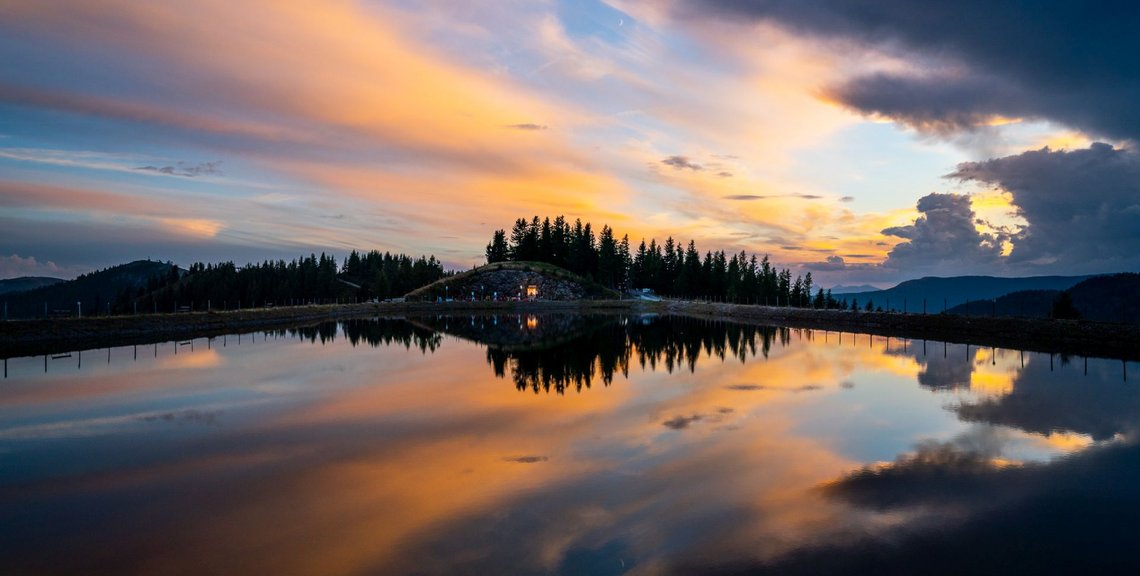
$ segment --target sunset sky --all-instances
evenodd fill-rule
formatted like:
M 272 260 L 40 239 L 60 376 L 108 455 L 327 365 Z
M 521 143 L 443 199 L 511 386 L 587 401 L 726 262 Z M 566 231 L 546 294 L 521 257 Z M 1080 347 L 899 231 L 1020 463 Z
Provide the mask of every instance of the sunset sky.
M 1140 35 L 1138 10 L 1086 2 L 881 2 L 726 0 L 213 1 L 183 2 L 0 0 L 0 278 L 28 275 L 70 276 L 137 259 L 246 262 L 328 252 L 343 258 L 352 248 L 434 255 L 452 269 L 480 264 L 491 233 L 522 216 L 564 216 L 611 226 L 635 245 L 643 238 L 695 240 L 699 249 L 766 253 L 780 266 L 814 274 L 818 284 L 889 284 L 919 276 L 1076 274 L 1140 270 Z

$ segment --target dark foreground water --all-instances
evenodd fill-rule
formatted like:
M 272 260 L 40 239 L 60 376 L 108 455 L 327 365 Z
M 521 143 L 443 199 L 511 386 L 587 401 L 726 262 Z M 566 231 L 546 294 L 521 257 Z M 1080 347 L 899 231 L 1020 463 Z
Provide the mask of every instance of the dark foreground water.
M 860 335 L 754 327 L 672 317 L 550 315 L 363 320 L 292 330 L 7 360 L 0 386 L 0 574 L 595 574 L 726 573 L 819 574 L 1136 573 L 1140 568 L 1135 546 L 1140 505 L 1140 376 L 1137 364 Z

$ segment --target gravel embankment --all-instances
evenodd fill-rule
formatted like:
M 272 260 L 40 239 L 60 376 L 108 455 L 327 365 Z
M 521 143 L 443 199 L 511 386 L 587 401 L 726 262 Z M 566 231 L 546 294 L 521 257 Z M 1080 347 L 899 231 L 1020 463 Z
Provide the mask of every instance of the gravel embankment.
M 707 317 L 736 321 L 836 331 L 867 333 L 876 335 L 972 344 L 1020 350 L 1133 360 L 1140 360 L 1140 326 L 1135 325 L 1069 320 L 1055 320 L 1007 317 L 985 317 L 936 314 L 932 315 L 801 309 L 692 302 L 669 302 L 664 309 L 671 313 Z
M 205 313 L 193 313 L 0 322 L 0 357 L 22 356 L 212 336 L 243 331 L 288 327 L 354 317 L 503 312 L 579 312 L 638 311 L 691 315 L 732 321 L 953 342 L 1033 351 L 1140 360 L 1140 326 L 1091 322 L 1000 317 L 980 317 L 815 310 L 682 301 L 645 302 L 627 301 L 580 301 L 576 302 L 494 302 L 405 303 L 311 306 Z

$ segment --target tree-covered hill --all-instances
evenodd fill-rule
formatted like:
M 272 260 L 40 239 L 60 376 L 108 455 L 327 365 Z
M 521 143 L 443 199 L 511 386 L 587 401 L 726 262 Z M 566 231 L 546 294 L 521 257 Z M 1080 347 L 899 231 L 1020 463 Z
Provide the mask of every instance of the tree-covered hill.
M 266 261 L 238 267 L 232 262 L 196 263 L 184 270 L 168 262 L 137 261 L 84 275 L 74 280 L 35 290 L 0 296 L 7 304 L 8 318 L 15 319 L 61 315 L 65 316 L 149 313 L 235 309 L 256 306 L 271 306 L 358 301 L 398 296 L 448 275 L 434 257 L 413 258 L 402 254 L 352 251 L 341 267 L 335 256 L 314 254 L 289 261 Z
M 82 275 L 73 280 L 15 294 L 7 294 L 2 297 L 7 303 L 9 318 L 36 318 L 54 314 L 75 316 L 81 312 L 85 315 L 107 314 L 109 304 L 113 310 L 116 299 L 124 292 L 144 289 L 157 278 L 177 278 L 181 272 L 171 263 L 146 260 L 139 260 Z
M 495 231 L 485 250 L 488 264 L 508 261 L 549 263 L 613 289 L 649 289 L 661 295 L 679 298 L 704 299 L 728 302 L 822 308 L 839 306 L 829 293 L 815 285 L 810 272 L 793 278 L 789 269 L 777 269 L 764 257 L 743 252 L 728 254 L 723 250 L 701 254 L 692 240 L 685 244 L 669 237 L 663 242 L 642 239 L 636 248 L 632 248 L 627 234 L 620 236 L 606 224 L 596 235 L 592 223 L 577 220 L 571 224 L 562 215 L 552 219 L 535 217 L 517 219 L 509 234 L 504 230 Z

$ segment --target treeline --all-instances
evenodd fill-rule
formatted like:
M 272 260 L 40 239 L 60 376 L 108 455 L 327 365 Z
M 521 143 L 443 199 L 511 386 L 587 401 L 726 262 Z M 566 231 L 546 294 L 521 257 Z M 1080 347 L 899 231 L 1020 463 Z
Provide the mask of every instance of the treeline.
M 341 267 L 334 256 L 323 253 L 287 261 L 281 260 L 249 264 L 239 268 L 232 261 L 214 264 L 194 263 L 185 271 L 173 268 L 163 274 L 152 276 L 143 287 L 121 291 L 113 306 L 115 313 L 148 312 L 166 312 L 179 310 L 228 309 L 251 307 L 330 303 L 392 298 L 442 278 L 445 274 L 441 263 L 433 257 L 414 258 L 405 255 L 374 251 L 363 254 L 353 250 Z
M 504 230 L 496 230 L 486 248 L 487 262 L 514 261 L 535 261 L 551 263 L 615 289 L 650 289 L 659 294 L 670 297 L 711 299 L 729 302 L 803 307 L 834 308 L 841 305 L 830 293 L 814 286 L 811 272 L 793 277 L 789 269 L 775 269 L 766 255 L 761 258 L 743 251 L 729 255 L 723 251 L 700 253 L 691 239 L 685 247 L 670 236 L 663 242 L 641 240 L 636 250 L 631 250 L 628 235 L 618 238 L 610 226 L 603 226 L 600 233 L 595 235 L 593 225 L 577 219 L 572 226 L 563 216 L 541 219 L 536 217 L 517 219 L 509 234 Z
M 361 286 L 361 292 L 357 295 L 363 298 L 387 298 L 400 297 L 416 289 L 441 279 L 451 274 L 444 271 L 442 264 L 432 256 L 415 258 L 402 254 L 381 253 L 375 250 L 362 254 L 353 250 L 343 263 L 342 275 L 345 280 Z

